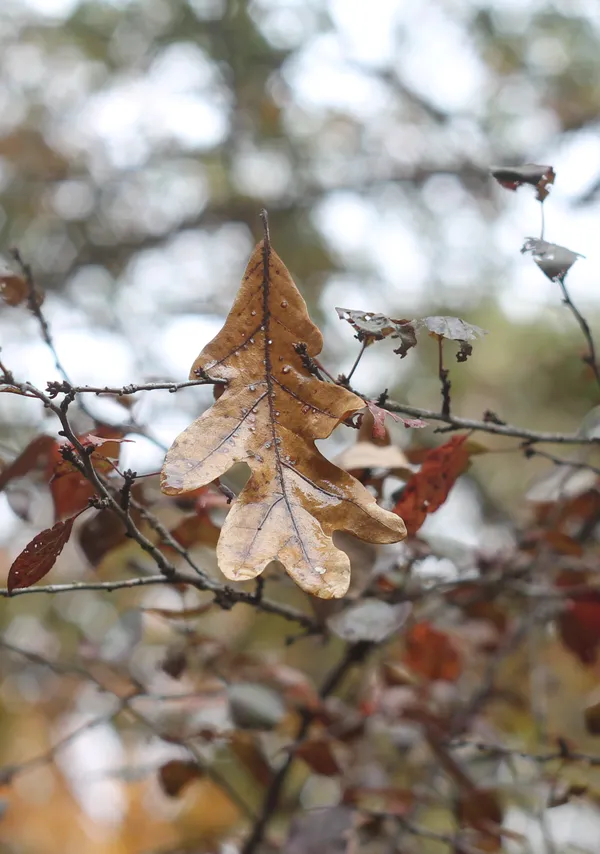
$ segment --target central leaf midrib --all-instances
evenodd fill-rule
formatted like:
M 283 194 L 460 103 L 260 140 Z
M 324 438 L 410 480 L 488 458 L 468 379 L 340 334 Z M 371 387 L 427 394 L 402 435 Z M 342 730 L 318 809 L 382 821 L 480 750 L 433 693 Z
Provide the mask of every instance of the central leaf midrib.
M 292 511 L 291 503 L 287 493 L 283 465 L 281 460 L 277 433 L 275 427 L 275 414 L 271 352 L 272 340 L 270 336 L 270 326 L 271 316 L 269 307 L 270 287 L 270 265 L 271 259 L 269 242 L 266 237 L 263 244 L 263 305 L 264 345 L 264 359 L 265 377 L 267 385 L 267 390 L 269 413 L 273 450 L 276 464 L 276 474 L 284 501 L 298 541 L 306 562 L 313 569 L 312 562 L 307 552 L 294 515 Z

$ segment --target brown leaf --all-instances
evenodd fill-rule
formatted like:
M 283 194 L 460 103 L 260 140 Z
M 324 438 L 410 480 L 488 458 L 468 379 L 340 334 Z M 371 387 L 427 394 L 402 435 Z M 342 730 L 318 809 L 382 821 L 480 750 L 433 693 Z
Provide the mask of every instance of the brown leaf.
M 265 787 L 269 785 L 272 779 L 272 769 L 257 742 L 257 736 L 250 732 L 236 731 L 230 735 L 230 749 L 237 758 L 256 780 L 259 784 Z
M 452 487 L 458 478 L 469 465 L 469 451 L 465 445 L 467 434 L 453 437 L 447 443 L 425 453 L 420 471 L 411 476 L 402 492 L 401 496 L 394 509 L 404 520 L 409 534 L 414 535 L 423 524 L 428 514 L 435 512 L 445 502 Z
M 600 644 L 600 591 L 589 591 L 567 603 L 567 608 L 560 615 L 558 619 L 558 629 L 563 643 L 570 651 L 576 655 L 583 664 L 589 666 L 595 664 Z M 578 583 L 578 578 L 572 573 L 565 573 L 557 579 L 557 587 L 568 586 Z
M 390 815 L 402 816 L 407 814 L 415 802 L 415 795 L 411 790 L 393 787 L 383 787 L 375 788 L 356 786 L 345 790 L 343 798 L 344 804 L 383 813 Z
M 213 523 L 207 511 L 198 514 L 184 518 L 174 529 L 170 531 L 171 536 L 182 546 L 188 549 L 196 545 L 206 545 L 216 547 L 219 537 L 220 529 Z
M 536 198 L 542 202 L 549 194 L 548 186 L 554 183 L 555 173 L 552 166 L 533 164 L 526 164 L 516 167 L 492 167 L 491 174 L 505 188 L 515 191 L 521 186 L 528 184 L 537 188 Z
M 585 725 L 588 732 L 593 735 L 600 735 L 600 703 L 595 704 L 587 707 L 584 712 Z
M 97 567 L 108 553 L 115 549 L 127 540 L 126 529 L 118 516 L 110 510 L 101 510 L 87 518 L 78 530 L 78 540 L 86 558 L 93 567 Z
M 63 521 L 59 522 L 35 536 L 16 559 L 10 569 L 7 582 L 9 593 L 16 589 L 29 587 L 47 575 L 69 539 L 76 516 Z
M 459 656 L 448 635 L 435 629 L 427 622 L 422 622 L 412 627 L 405 638 L 405 650 L 404 663 L 409 669 L 429 681 L 454 681 L 459 677 L 462 668 Z
M 304 741 L 292 750 L 295 756 L 301 759 L 317 774 L 325 776 L 335 776 L 341 773 L 341 766 L 334 752 L 334 744 L 331 739 L 323 738 L 312 738 Z
M 0 471 L 0 490 L 3 490 L 6 485 L 13 479 L 24 476 L 38 467 L 46 465 L 51 450 L 56 443 L 54 438 L 48 435 L 40 435 L 33 439 L 13 462 Z
M 0 259 L 0 298 L 7 304 L 14 307 L 19 305 L 26 301 L 29 293 L 29 287 L 27 281 L 21 272 L 17 271 L 6 259 Z
M 369 442 L 357 442 L 335 457 L 334 462 L 339 466 L 354 474 L 355 477 L 362 478 L 362 473 L 367 469 L 386 469 L 403 479 L 407 479 L 413 474 L 413 470 L 402 450 L 394 445 L 378 446 Z
M 349 558 L 333 545 L 332 533 L 344 529 L 369 542 L 390 543 L 405 537 L 405 524 L 378 506 L 372 495 L 352 477 L 324 458 L 316 448 L 313 441 L 328 437 L 337 425 L 365 406 L 362 400 L 347 390 L 318 380 L 294 345 L 302 343 L 308 356 L 316 356 L 322 349 L 322 336 L 307 314 L 306 306 L 284 265 L 266 241 L 255 248 L 233 307 L 221 332 L 206 346 L 193 365 L 191 376 L 226 381 L 225 391 L 215 404 L 175 440 L 162 469 L 162 490 L 174 496 L 212 482 L 237 463 L 246 462 L 252 475 L 230 510 L 218 541 L 217 560 L 226 578 L 242 581 L 257 577 L 271 561 L 279 560 L 302 589 L 323 598 L 342 597 L 349 587 Z
M 194 761 L 175 760 L 170 760 L 159 769 L 159 780 L 161 787 L 166 794 L 171 797 L 175 797 L 179 795 L 184 788 L 192 781 L 202 778 L 204 775 L 203 769 Z
M 75 513 L 87 506 L 89 500 L 95 493 L 94 487 L 73 463 L 64 457 L 64 450 L 74 452 L 72 444 L 65 441 L 55 443 L 51 450 L 48 462 L 48 472 L 50 476 L 50 488 L 55 510 L 55 518 L 60 519 Z M 120 432 L 107 426 L 104 437 L 88 433 L 77 437 L 79 441 L 85 449 L 91 449 L 90 457 L 97 472 L 107 474 L 114 470 L 114 463 L 120 456 L 120 444 L 126 441 Z M 95 449 L 101 449 L 102 453 Z
M 461 791 L 457 804 L 456 814 L 458 822 L 461 827 L 468 827 L 478 832 L 474 847 L 482 852 L 498 852 L 502 850 L 502 837 L 500 833 L 503 814 L 497 793 L 488 789 L 470 789 Z

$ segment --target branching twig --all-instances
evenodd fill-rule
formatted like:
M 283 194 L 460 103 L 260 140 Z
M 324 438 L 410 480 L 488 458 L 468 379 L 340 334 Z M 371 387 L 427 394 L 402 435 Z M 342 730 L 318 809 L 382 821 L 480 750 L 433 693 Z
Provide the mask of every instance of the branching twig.
M 280 796 L 295 758 L 291 751 L 275 775 L 266 793 L 261 813 L 240 853 L 243 854 L 255 854 L 263 839 L 268 825 L 277 808 Z M 372 647 L 370 643 L 360 642 L 348 647 L 343 657 L 324 680 L 319 693 L 321 699 L 325 699 L 333 693 L 346 674 L 354 664 L 362 662 Z M 314 714 L 309 711 L 304 711 L 295 741 L 301 741 L 307 734 Z

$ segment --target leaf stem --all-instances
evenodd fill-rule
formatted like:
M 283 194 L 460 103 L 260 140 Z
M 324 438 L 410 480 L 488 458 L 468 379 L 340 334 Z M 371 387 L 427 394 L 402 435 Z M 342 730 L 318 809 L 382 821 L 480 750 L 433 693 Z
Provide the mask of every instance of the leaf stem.
M 346 378 L 349 383 L 364 354 L 367 345 L 366 341 L 363 341 L 360 350 L 350 371 Z

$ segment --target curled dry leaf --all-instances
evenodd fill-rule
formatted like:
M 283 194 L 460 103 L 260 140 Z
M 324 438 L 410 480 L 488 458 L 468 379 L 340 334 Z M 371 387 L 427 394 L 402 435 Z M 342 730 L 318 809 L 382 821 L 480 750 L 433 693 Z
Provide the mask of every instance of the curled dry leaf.
M 27 299 L 29 291 L 29 287 L 26 279 L 23 274 L 16 269 L 10 262 L 3 258 L 0 258 L 0 297 L 6 304 L 14 307 L 24 303 Z
M 409 533 L 413 535 L 419 530 L 428 515 L 439 509 L 446 500 L 451 489 L 460 475 L 465 471 L 469 464 L 469 450 L 466 444 L 467 434 L 453 437 L 446 444 L 425 453 L 420 471 L 412 475 L 402 492 L 401 496 L 394 509 L 404 519 Z
M 417 340 L 414 327 L 409 320 L 395 320 L 383 315 L 370 312 L 364 312 L 336 307 L 339 318 L 350 323 L 356 331 L 358 340 L 364 343 L 368 346 L 375 341 L 388 337 L 395 339 L 401 339 L 401 345 L 394 352 L 399 353 L 403 358 L 412 347 L 416 346 Z
M 527 238 L 521 250 L 521 254 L 530 252 L 537 265 L 550 280 L 562 279 L 578 259 L 584 256 L 565 247 L 536 238 Z
M 515 167 L 492 167 L 491 174 L 503 187 L 515 191 L 526 183 L 537 188 L 537 199 L 542 202 L 549 194 L 548 186 L 554 184 L 555 174 L 552 166 L 533 164 L 526 164 Z
M 375 444 L 389 444 L 389 435 L 385 423 L 385 418 L 389 417 L 397 422 L 401 422 L 405 428 L 413 427 L 418 429 L 428 426 L 428 422 L 421 419 L 407 419 L 400 416 L 393 412 L 383 409 L 371 401 L 366 401 L 367 406 L 373 420 L 372 429 L 372 438 Z
M 161 787 L 166 794 L 171 797 L 177 797 L 185 787 L 194 780 L 199 779 L 204 776 L 203 770 L 195 761 L 171 760 L 164 764 L 159 770 L 159 780 Z
M 220 569 L 228 579 L 242 581 L 257 577 L 271 561 L 279 561 L 301 588 L 322 598 L 342 597 L 349 587 L 349 558 L 333 544 L 332 533 L 344 529 L 369 542 L 389 543 L 401 540 L 406 535 L 403 522 L 378 506 L 374 498 L 359 482 L 320 455 L 313 441 L 328 437 L 337 425 L 365 406 L 363 401 L 351 392 L 318 379 L 310 372 L 294 344 L 303 343 L 309 356 L 316 356 L 322 349 L 322 335 L 309 318 L 305 303 L 282 262 L 265 239 L 254 249 L 238 295 L 221 332 L 206 346 L 193 365 L 190 376 L 225 381 L 225 390 L 216 403 L 174 441 L 163 466 L 161 486 L 165 494 L 178 495 L 212 482 L 237 463 L 246 462 L 252 474 L 228 514 L 217 545 L 217 558 Z
M 19 588 L 25 588 L 29 587 L 46 576 L 53 566 L 57 558 L 62 551 L 70 536 L 76 516 L 66 520 L 56 523 L 52 528 L 47 529 L 36 535 L 16 559 L 10 569 L 7 582 L 9 592 Z

